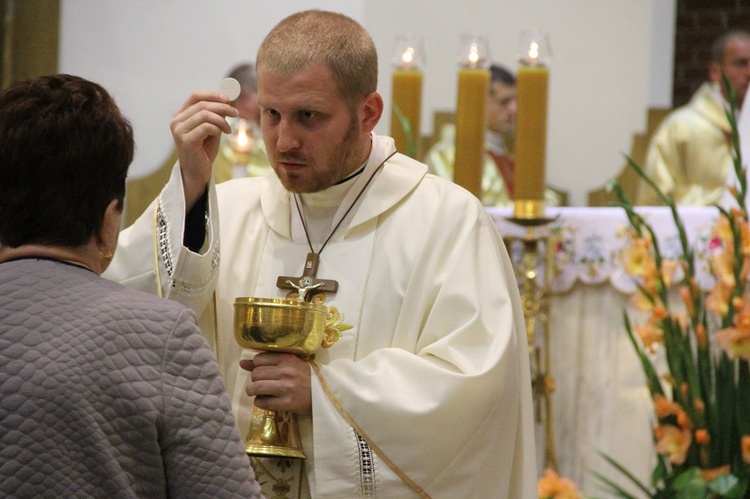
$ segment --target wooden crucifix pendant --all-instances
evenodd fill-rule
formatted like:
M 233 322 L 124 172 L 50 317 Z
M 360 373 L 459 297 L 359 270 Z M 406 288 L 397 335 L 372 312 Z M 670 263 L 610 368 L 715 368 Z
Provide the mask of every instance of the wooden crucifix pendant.
M 298 290 L 298 301 L 310 301 L 312 297 L 311 291 L 316 290 L 333 293 L 337 292 L 338 282 L 334 280 L 321 279 L 317 279 L 316 276 L 319 263 L 319 256 L 315 253 L 308 253 L 306 259 L 302 277 L 279 276 L 277 280 L 277 287 L 281 289 Z

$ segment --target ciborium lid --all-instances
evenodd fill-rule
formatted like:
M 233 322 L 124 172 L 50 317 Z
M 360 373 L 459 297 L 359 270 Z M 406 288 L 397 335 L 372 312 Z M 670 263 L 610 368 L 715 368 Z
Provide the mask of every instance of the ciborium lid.
M 244 348 L 265 351 L 285 352 L 303 356 L 311 355 L 320 347 L 325 335 L 325 328 L 328 311 L 328 307 L 309 302 L 285 299 L 241 297 L 235 299 L 234 308 L 234 332 L 237 343 Z

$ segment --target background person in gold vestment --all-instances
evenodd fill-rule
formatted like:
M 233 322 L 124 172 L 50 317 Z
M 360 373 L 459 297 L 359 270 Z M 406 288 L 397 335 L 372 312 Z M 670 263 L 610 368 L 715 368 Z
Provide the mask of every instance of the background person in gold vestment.
M 665 194 L 673 198 L 678 205 L 706 206 L 721 202 L 726 192 L 726 185 L 734 180 L 730 127 L 725 110 L 729 106 L 722 82 L 722 72 L 726 75 L 735 94 L 737 109 L 741 110 L 750 79 L 750 32 L 737 30 L 725 33 L 713 44 L 708 71 L 709 81 L 704 83 L 695 93 L 689 103 L 676 109 L 664 119 L 651 140 L 644 165 L 647 174 Z M 655 191 L 642 182 L 636 193 L 636 203 L 642 205 L 658 205 L 662 204 Z

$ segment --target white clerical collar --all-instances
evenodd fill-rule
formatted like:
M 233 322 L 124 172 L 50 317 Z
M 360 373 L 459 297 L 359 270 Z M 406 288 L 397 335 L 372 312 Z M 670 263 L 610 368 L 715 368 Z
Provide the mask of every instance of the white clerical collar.
M 496 154 L 506 154 L 505 142 L 502 134 L 488 130 L 487 129 L 485 140 L 485 145 L 488 150 Z
M 355 202 L 361 190 L 366 188 L 369 180 L 384 161 L 396 150 L 392 139 L 378 136 L 371 132 L 371 150 L 368 158 L 361 173 L 345 181 L 318 192 L 301 194 L 300 197 L 305 208 L 317 229 L 312 229 L 311 232 L 318 232 L 322 228 L 332 226 L 339 223 L 340 218 L 344 216 L 351 204 Z M 348 218 L 352 218 L 356 209 L 349 212 Z
M 318 192 L 301 194 L 301 197 L 305 205 L 314 206 L 340 206 L 347 194 L 351 191 L 354 186 L 358 186 L 363 187 L 376 168 L 390 155 L 394 147 L 392 141 L 383 140 L 383 138 L 371 133 L 371 148 L 369 158 L 356 171 L 361 170 L 361 173 L 339 184 L 334 185 Z M 355 191 L 352 196 L 357 196 Z

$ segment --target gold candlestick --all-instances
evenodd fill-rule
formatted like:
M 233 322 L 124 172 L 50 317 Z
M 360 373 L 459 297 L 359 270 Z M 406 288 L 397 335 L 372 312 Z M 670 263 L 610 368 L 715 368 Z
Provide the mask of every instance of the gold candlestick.
M 552 395 L 555 389 L 555 382 L 552 376 L 549 311 L 551 283 L 553 277 L 557 270 L 554 257 L 558 237 L 542 227 L 554 220 L 541 218 L 520 219 L 513 218 L 509 220 L 527 229 L 524 237 L 506 237 L 504 240 L 510 254 L 519 286 L 526 327 L 528 351 L 531 358 L 532 376 L 532 390 L 534 398 L 537 424 L 543 425 L 545 433 L 544 452 L 544 466 L 557 469 L 557 461 L 554 432 Z

